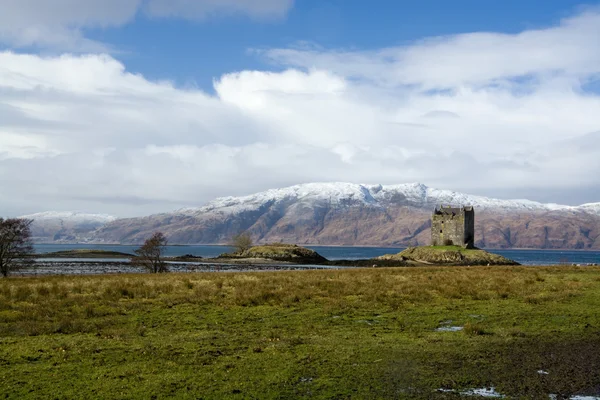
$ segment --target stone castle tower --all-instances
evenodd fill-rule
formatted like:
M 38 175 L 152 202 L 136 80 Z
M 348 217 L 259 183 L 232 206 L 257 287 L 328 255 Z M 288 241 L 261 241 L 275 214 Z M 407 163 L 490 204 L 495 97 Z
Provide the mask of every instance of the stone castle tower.
M 455 207 L 445 205 L 441 205 L 435 208 L 432 218 L 431 237 L 431 244 L 435 246 L 450 245 L 455 245 L 470 248 L 474 248 L 474 208 L 471 206 Z

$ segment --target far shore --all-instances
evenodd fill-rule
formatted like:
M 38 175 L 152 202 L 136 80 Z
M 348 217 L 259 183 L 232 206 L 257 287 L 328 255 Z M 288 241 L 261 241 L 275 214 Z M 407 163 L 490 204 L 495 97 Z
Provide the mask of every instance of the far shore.
M 561 248 L 554 248 L 550 249 L 546 248 L 520 248 L 515 247 L 507 248 L 481 247 L 481 249 L 489 251 L 538 251 L 561 252 L 569 251 L 570 252 L 598 252 L 600 249 L 583 249 Z M 361 244 L 353 245 L 321 244 L 301 244 L 299 243 L 296 245 L 305 247 L 356 248 L 404 249 L 411 246 L 405 245 L 398 245 L 394 246 L 384 245 L 365 245 Z M 82 246 L 86 245 L 93 246 L 135 247 L 140 246 L 140 243 L 125 244 L 117 243 L 76 243 L 61 243 L 53 242 L 47 243 L 37 242 L 33 245 L 50 246 Z M 182 247 L 205 246 L 211 246 L 229 248 L 234 247 L 228 244 L 218 243 L 186 244 L 173 244 L 169 243 L 168 247 Z M 53 253 L 40 253 L 35 256 L 43 255 L 45 256 Z M 129 256 L 133 256 L 131 253 Z
M 256 265 L 302 265 L 302 263 L 264 258 L 258 258 L 250 257 L 246 258 L 226 257 L 216 257 L 206 258 L 198 256 L 185 255 L 181 256 L 162 257 L 165 262 L 178 262 L 187 263 L 192 262 L 197 263 L 226 264 L 245 265 L 249 266 Z M 89 249 L 78 249 L 72 250 L 35 254 L 34 258 L 45 259 L 114 259 L 116 260 L 135 257 L 135 254 L 121 252 Z M 384 266 L 396 266 L 398 262 L 369 259 L 359 259 L 355 260 L 328 260 L 320 264 L 327 266 L 346 266 L 361 267 Z

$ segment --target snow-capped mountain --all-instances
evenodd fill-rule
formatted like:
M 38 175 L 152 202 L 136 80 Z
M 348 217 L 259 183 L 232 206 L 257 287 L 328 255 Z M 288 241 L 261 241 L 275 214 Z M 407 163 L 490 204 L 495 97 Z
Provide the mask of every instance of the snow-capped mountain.
M 103 214 L 90 214 L 75 212 L 59 212 L 50 211 L 21 216 L 20 218 L 29 219 L 33 220 L 31 227 L 32 236 L 35 241 L 40 243 L 63 242 L 83 242 L 88 241 L 94 231 L 108 223 L 115 221 L 115 217 Z
M 80 222 L 101 223 L 103 224 L 114 221 L 116 217 L 104 214 L 93 214 L 77 212 L 64 212 L 48 211 L 22 216 L 18 218 L 31 219 L 35 221 L 44 221 L 57 220 L 73 222 Z
M 347 183 L 310 183 L 262 192 L 247 196 L 218 198 L 199 208 L 188 208 L 141 218 L 121 219 L 108 223 L 93 233 L 92 237 L 94 241 L 116 243 L 139 243 L 158 229 L 166 234 L 172 243 L 190 244 L 213 243 L 227 243 L 234 234 L 244 231 L 249 231 L 257 242 L 281 241 L 300 244 L 397 246 L 429 244 L 429 218 L 434 207 L 440 204 L 476 206 L 476 245 L 483 247 L 584 248 L 600 248 L 600 203 L 572 206 L 539 203 L 527 200 L 502 200 L 431 188 L 419 183 L 392 185 L 363 185 Z
M 431 188 L 419 183 L 391 185 L 366 185 L 347 183 L 310 183 L 279 189 L 273 189 L 247 196 L 239 197 L 225 197 L 214 200 L 202 207 L 181 209 L 175 212 L 190 215 L 199 215 L 212 212 L 233 214 L 258 209 L 268 202 L 279 203 L 293 201 L 308 204 L 317 204 L 328 203 L 333 206 L 347 206 L 358 205 L 376 207 L 384 207 L 394 202 L 401 202 L 408 206 L 423 208 L 432 208 L 439 204 L 458 205 L 473 205 L 479 210 L 512 211 L 582 211 L 600 214 L 600 203 L 593 203 L 580 206 L 569 206 L 550 203 L 546 204 L 523 199 L 517 200 L 503 200 L 461 193 L 453 191 Z

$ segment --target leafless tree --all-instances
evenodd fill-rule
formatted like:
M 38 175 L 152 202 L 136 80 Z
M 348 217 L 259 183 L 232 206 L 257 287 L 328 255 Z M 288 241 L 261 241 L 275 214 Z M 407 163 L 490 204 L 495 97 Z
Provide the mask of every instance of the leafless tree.
M 142 246 L 135 251 L 136 257 L 132 258 L 132 265 L 140 266 L 153 273 L 159 273 L 168 272 L 167 264 L 162 259 L 164 248 L 167 244 L 167 239 L 162 232 L 157 232 L 152 235 L 152 237 L 146 240 Z
M 236 253 L 242 253 L 246 251 L 252 247 L 253 243 L 250 234 L 245 232 L 244 233 L 237 234 L 233 236 L 231 244 L 235 249 Z
M 33 264 L 34 260 L 31 256 L 34 252 L 31 239 L 30 224 L 34 221 L 30 220 L 14 218 L 10 219 L 6 219 L 0 218 L 0 272 L 3 277 L 7 277 L 11 272 Z

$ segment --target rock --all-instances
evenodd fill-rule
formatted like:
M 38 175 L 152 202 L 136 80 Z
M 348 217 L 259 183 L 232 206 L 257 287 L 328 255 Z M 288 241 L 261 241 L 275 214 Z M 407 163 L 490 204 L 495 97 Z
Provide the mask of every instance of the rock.
M 186 255 L 182 255 L 173 257 L 174 260 L 182 261 L 191 260 L 199 260 L 203 259 L 203 257 L 190 254 L 184 254 Z

